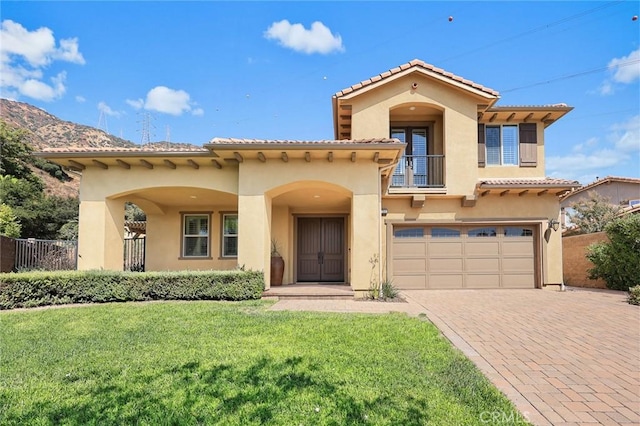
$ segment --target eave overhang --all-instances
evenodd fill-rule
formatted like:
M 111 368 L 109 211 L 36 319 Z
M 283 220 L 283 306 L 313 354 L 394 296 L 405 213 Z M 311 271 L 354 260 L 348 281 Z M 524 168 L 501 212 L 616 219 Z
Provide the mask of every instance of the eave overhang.
M 478 108 L 478 123 L 488 125 L 495 123 L 529 123 L 542 122 L 545 128 L 554 123 L 568 113 L 573 110 L 573 107 L 563 104 L 556 104 L 552 105 L 526 106 L 491 106 L 485 109 Z
M 539 196 L 549 194 L 560 196 L 571 190 L 580 186 L 580 182 L 554 178 L 545 178 L 535 179 L 531 178 L 529 179 L 492 179 L 482 180 L 477 183 L 475 193 L 482 197 L 492 194 L 497 194 L 501 196 L 510 195 L 517 195 L 521 196 L 535 194 Z

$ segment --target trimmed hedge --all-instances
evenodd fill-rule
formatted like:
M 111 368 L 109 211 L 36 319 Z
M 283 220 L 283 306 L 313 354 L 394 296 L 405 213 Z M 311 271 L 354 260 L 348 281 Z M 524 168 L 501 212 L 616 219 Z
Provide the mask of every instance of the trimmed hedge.
M 233 270 L 228 271 L 139 272 L 89 271 L 70 271 L 50 272 L 38 271 L 23 273 L 0 274 L 0 309 L 7 309 L 76 303 L 95 303 L 156 300 L 239 300 L 260 299 L 264 286 L 263 272 Z

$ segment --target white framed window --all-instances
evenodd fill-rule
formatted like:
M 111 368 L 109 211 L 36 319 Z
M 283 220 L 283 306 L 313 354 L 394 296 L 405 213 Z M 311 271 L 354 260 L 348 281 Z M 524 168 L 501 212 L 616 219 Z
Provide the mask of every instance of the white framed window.
M 206 257 L 210 257 L 210 213 L 183 213 L 182 240 L 182 257 L 189 258 Z
M 487 165 L 519 165 L 519 130 L 517 125 L 487 125 L 485 131 L 486 137 L 485 141 L 486 145 L 486 161 Z
M 238 253 L 238 217 L 237 213 L 224 213 L 222 216 L 222 257 L 237 257 Z

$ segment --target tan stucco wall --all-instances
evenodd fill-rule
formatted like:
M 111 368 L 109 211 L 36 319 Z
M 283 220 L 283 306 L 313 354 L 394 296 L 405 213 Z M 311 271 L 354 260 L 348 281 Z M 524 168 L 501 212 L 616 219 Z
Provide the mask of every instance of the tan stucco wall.
M 353 163 L 348 160 L 306 162 L 302 160 L 288 162 L 274 161 L 263 163 L 256 161 L 245 161 L 240 164 L 239 211 L 250 212 L 239 224 L 241 231 L 240 248 L 238 262 L 254 269 L 268 270 L 270 241 L 273 236 L 283 245 L 285 265 L 285 283 L 295 280 L 293 263 L 295 246 L 294 236 L 295 215 L 304 214 L 351 214 L 347 227 L 349 234 L 347 253 L 348 270 L 346 275 L 351 278 L 351 284 L 354 289 L 367 289 L 371 269 L 369 262 L 372 250 L 377 250 L 380 240 L 376 231 L 380 225 L 378 194 L 379 171 L 377 163 L 370 161 L 364 161 Z M 276 207 L 269 218 L 266 205 L 279 196 L 306 187 L 321 187 L 330 188 L 342 195 L 348 195 L 351 199 L 352 208 L 350 213 L 350 206 L 343 208 L 315 206 L 311 208 L 304 204 L 290 208 Z M 259 254 L 260 250 L 266 250 L 267 255 L 263 260 Z M 268 224 L 273 225 L 270 232 Z M 287 214 L 283 220 L 282 214 Z
M 157 188 L 201 188 L 233 194 L 237 192 L 237 169 L 227 168 L 219 170 L 212 167 L 196 169 L 184 167 L 179 167 L 174 170 L 163 167 L 152 169 L 134 166 L 129 170 L 117 167 L 112 167 L 106 170 L 95 167 L 87 167 L 83 172 L 80 188 L 80 200 L 78 270 L 99 269 L 122 270 L 123 266 L 124 204 L 128 200 L 137 203 L 149 215 L 147 237 L 147 270 L 187 269 L 210 269 L 218 266 L 227 268 L 231 265 L 230 261 L 179 260 L 181 220 L 179 211 L 213 211 L 219 208 L 229 208 L 232 212 L 238 209 L 234 206 L 218 206 L 213 199 L 210 206 L 171 206 L 176 201 L 167 197 L 164 201 L 166 205 L 150 202 L 144 198 L 143 190 Z M 211 230 L 219 233 L 219 225 Z M 184 196 L 179 190 L 177 195 Z
M 221 250 L 222 212 L 235 212 L 238 207 L 233 205 L 223 206 L 212 204 L 210 208 L 185 206 L 168 208 L 164 215 L 147 215 L 146 254 L 146 270 L 152 271 L 169 270 L 208 270 L 212 269 L 223 270 L 232 269 L 237 266 L 237 258 L 221 258 Z M 210 231 L 210 250 L 211 258 L 206 259 L 196 258 L 181 258 L 182 218 L 181 212 L 211 214 Z
M 564 281 L 566 285 L 579 287 L 602 288 L 606 288 L 606 284 L 602 279 L 593 280 L 589 279 L 587 271 L 595 266 L 586 258 L 587 248 L 593 243 L 609 241 L 605 232 L 570 236 L 562 238 L 563 253 Z
M 444 145 L 445 165 L 445 182 L 448 194 L 464 195 L 473 193 L 478 176 L 477 157 L 477 107 L 478 99 L 470 96 L 459 90 L 420 75 L 411 75 L 400 78 L 381 87 L 363 94 L 353 99 L 352 110 L 352 135 L 353 139 L 388 137 L 390 125 L 390 111 L 398 105 L 413 104 L 427 104 L 443 111 L 442 130 L 440 130 L 438 121 L 435 128 L 436 141 L 441 131 Z M 417 90 L 409 90 L 413 81 L 419 82 Z M 426 121 L 429 116 L 420 118 Z
M 543 285 L 552 284 L 560 284 L 562 280 L 562 244 L 561 233 L 557 231 L 546 232 L 548 236 L 548 242 L 545 238 L 545 232 L 547 228 L 548 219 L 552 218 L 559 219 L 559 207 L 557 198 L 551 195 L 540 197 L 536 195 L 527 196 L 509 195 L 502 197 L 498 195 L 489 195 L 478 199 L 475 207 L 461 207 L 461 199 L 445 198 L 427 198 L 423 208 L 412 208 L 410 198 L 384 198 L 382 205 L 390 211 L 385 219 L 385 223 L 456 223 L 460 225 L 477 222 L 510 223 L 526 223 L 538 225 L 541 231 L 537 243 L 542 255 L 541 276 Z M 382 235 L 387 235 L 386 227 Z

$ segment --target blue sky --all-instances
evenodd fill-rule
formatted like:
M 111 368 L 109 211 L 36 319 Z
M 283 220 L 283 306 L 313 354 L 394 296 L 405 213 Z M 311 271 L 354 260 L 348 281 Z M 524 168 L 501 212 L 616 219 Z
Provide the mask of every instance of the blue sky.
M 187 142 L 199 145 L 215 137 L 316 140 L 333 138 L 331 96 L 341 89 L 416 58 L 501 92 L 500 105 L 538 105 L 564 102 L 576 109 L 546 130 L 547 175 L 575 179 L 585 183 L 608 175 L 640 177 L 640 21 L 632 18 L 640 14 L 638 1 L 584 2 L 138 2 L 1 2 L 0 96 L 30 103 L 66 120 L 101 128 L 115 135 L 140 144 L 145 116 L 151 114 L 151 141 Z

